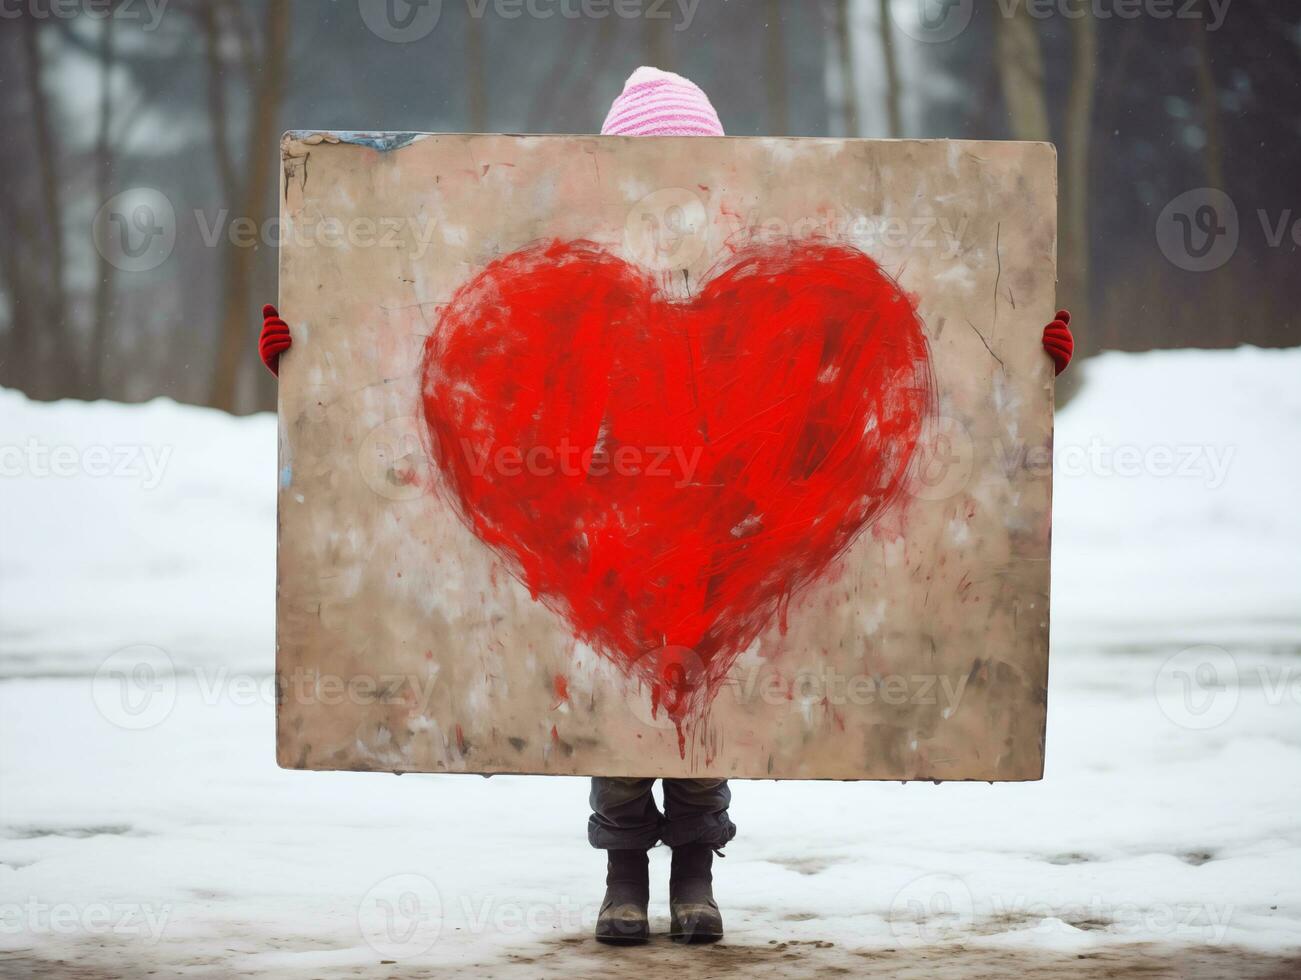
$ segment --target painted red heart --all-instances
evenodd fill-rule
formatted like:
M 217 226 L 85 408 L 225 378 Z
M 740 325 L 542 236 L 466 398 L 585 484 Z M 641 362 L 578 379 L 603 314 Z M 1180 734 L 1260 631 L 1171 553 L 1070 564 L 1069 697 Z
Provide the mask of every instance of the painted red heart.
M 541 601 L 568 621 L 577 637 L 648 683 L 676 721 L 707 704 L 733 661 L 783 610 L 790 597 L 816 579 L 899 495 L 934 392 L 928 346 L 914 307 L 894 282 L 862 251 L 829 242 L 787 242 L 741 252 L 688 303 L 660 299 L 654 277 L 587 241 L 540 243 L 496 260 L 455 293 L 425 347 L 422 374 L 423 410 L 445 492 L 469 527 Z

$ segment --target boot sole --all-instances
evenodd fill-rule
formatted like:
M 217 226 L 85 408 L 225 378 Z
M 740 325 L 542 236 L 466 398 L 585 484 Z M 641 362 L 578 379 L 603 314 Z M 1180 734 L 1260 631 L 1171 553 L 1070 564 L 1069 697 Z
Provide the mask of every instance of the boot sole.
M 646 943 L 650 936 L 649 920 L 645 918 L 620 918 L 612 917 L 604 921 L 598 921 L 595 932 L 595 937 L 598 942 L 611 945 L 637 945 Z
M 603 934 L 598 932 L 595 936 L 597 942 L 608 945 L 621 946 L 630 946 L 646 944 L 649 940 L 649 928 L 644 933 L 636 934 L 625 934 L 619 933 Z
M 670 933 L 670 938 L 673 942 L 685 945 L 692 944 L 711 944 L 722 940 L 723 934 L 718 932 L 704 933 L 677 934 Z

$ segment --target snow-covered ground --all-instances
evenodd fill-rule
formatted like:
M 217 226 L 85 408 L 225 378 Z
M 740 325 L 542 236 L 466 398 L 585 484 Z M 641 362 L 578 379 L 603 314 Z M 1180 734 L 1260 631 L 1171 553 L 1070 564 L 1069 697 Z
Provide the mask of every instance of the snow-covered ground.
M 1029 785 L 735 782 L 734 816 L 741 829 L 717 875 L 729 936 L 720 947 L 607 950 L 588 939 L 602 889 L 602 857 L 585 846 L 586 784 L 580 779 L 284 772 L 274 765 L 271 687 L 276 423 L 172 405 L 38 404 L 0 390 L 0 976 L 439 976 L 638 975 L 1127 976 L 1301 976 L 1301 351 L 1107 355 L 1083 365 L 1089 383 L 1060 418 L 1057 435 L 1052 670 L 1046 779 Z M 664 926 L 666 855 L 655 854 L 653 912 Z

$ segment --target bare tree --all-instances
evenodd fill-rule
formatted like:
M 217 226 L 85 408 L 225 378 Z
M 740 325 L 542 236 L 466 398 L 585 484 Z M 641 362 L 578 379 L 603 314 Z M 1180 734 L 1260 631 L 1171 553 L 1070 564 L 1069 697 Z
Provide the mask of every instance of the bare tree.
M 198 16 L 205 35 L 209 108 L 213 132 L 214 152 L 227 199 L 236 202 L 235 215 L 253 219 L 260 229 L 275 181 L 277 157 L 274 147 L 277 114 L 284 80 L 290 9 L 288 3 L 267 2 L 260 33 L 265 40 L 260 54 L 254 52 L 251 33 L 246 26 L 236 24 L 242 45 L 242 69 L 251 81 L 245 147 L 246 165 L 241 179 L 227 134 L 224 77 L 225 66 L 221 49 L 223 12 L 235 14 L 226 3 L 213 0 L 198 5 Z M 221 315 L 216 362 L 208 397 L 210 405 L 232 412 L 237 410 L 241 367 L 251 364 L 249 339 L 255 320 L 251 299 L 255 254 L 252 248 L 228 247 L 225 252 Z
M 897 61 L 892 29 L 892 18 L 890 12 L 890 0 L 879 0 L 879 24 L 885 76 L 885 97 L 890 138 L 898 138 L 902 137 L 901 93 Z

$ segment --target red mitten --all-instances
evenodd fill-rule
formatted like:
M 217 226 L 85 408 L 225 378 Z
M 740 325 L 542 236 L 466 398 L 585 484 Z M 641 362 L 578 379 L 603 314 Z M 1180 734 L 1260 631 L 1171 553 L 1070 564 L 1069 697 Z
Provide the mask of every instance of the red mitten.
M 1069 327 L 1071 317 L 1068 311 L 1060 310 L 1053 321 L 1044 328 L 1042 339 L 1044 348 L 1054 362 L 1057 376 L 1062 373 L 1071 361 L 1074 348 L 1073 336 Z
M 264 320 L 258 344 L 259 353 L 267 368 L 278 377 L 278 363 L 281 354 L 291 346 L 292 340 L 288 326 L 278 313 L 275 306 L 268 304 L 263 307 Z

